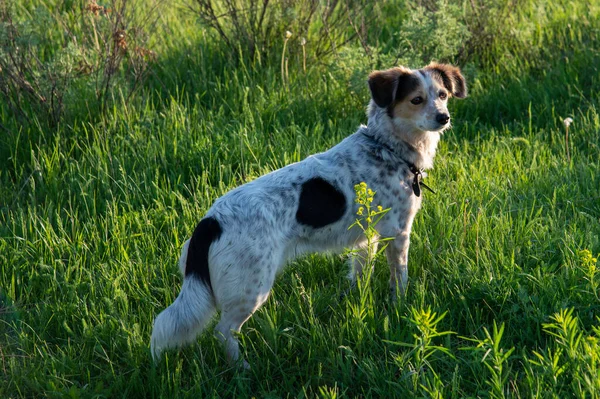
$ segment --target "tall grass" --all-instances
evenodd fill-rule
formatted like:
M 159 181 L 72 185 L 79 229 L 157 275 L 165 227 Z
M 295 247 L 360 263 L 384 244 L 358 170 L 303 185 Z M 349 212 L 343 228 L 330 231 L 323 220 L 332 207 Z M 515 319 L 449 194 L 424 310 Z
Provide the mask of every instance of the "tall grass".
M 396 56 L 394 25 L 410 12 L 393 2 L 384 5 L 399 14 L 383 13 L 380 61 L 362 55 L 362 46 L 353 45 L 303 71 L 301 56 L 290 58 L 288 85 L 281 85 L 280 52 L 259 63 L 233 56 L 185 13 L 164 10 L 151 46 L 157 52 L 157 65 L 133 101 L 117 94 L 104 116 L 89 119 L 82 112 L 51 128 L 40 119 L 27 124 L 13 117 L 5 101 L 0 103 L 0 397 L 524 397 L 600 397 L 598 254 L 600 250 L 600 85 L 599 8 L 586 1 L 528 3 L 515 12 L 515 30 L 523 32 L 511 43 L 494 42 L 489 54 L 473 53 L 462 66 L 470 85 L 470 98 L 452 105 L 453 129 L 444 134 L 435 165 L 428 178 L 438 194 L 425 193 L 424 205 L 415 222 L 410 253 L 408 295 L 399 304 L 388 301 L 388 269 L 383 258 L 378 258 L 370 283 L 340 300 L 347 287 L 343 258 L 316 254 L 294 261 L 276 283 L 270 299 L 242 329 L 242 348 L 253 369 L 245 372 L 230 368 L 220 345 L 209 333 L 181 352 L 170 352 L 160 364 L 152 365 L 148 346 L 152 320 L 178 293 L 181 282 L 176 263 L 180 247 L 215 199 L 239 184 L 334 145 L 366 121 L 364 109 L 369 97 L 362 77 L 350 73 Z M 563 118 L 574 118 L 569 131 L 571 161 L 566 159 Z

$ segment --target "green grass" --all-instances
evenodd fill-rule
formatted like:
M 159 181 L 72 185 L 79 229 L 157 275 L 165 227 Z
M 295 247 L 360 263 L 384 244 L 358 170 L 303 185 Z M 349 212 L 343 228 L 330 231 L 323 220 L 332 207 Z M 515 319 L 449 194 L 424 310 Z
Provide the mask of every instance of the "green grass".
M 182 282 L 176 266 L 180 247 L 215 199 L 245 181 L 330 147 L 365 123 L 366 87 L 354 90 L 335 63 L 313 65 L 305 76 L 298 63 L 290 65 L 290 86 L 282 86 L 277 56 L 260 64 L 236 63 L 188 17 L 166 11 L 160 29 L 169 28 L 170 36 L 156 41 L 159 56 L 154 72 L 135 101 L 116 101 L 105 117 L 74 117 L 53 128 L 41 122 L 23 125 L 0 103 L 2 130 L 0 136 L 0 397 L 503 397 L 600 398 L 600 299 L 598 265 L 583 250 L 600 253 L 600 15 L 597 9 L 581 1 L 546 7 L 544 18 L 532 19 L 534 35 L 526 54 L 508 54 L 494 66 L 474 61 L 463 67 L 470 86 L 470 97 L 451 106 L 454 127 L 444 135 L 429 181 L 438 194 L 427 193 L 411 237 L 408 296 L 399 304 L 388 301 L 388 271 L 384 258 L 379 259 L 370 285 L 340 300 L 348 285 L 341 257 L 316 255 L 297 260 L 278 279 L 269 300 L 242 329 L 242 348 L 253 370 L 243 372 L 229 367 L 220 344 L 207 332 L 192 346 L 170 353 L 155 367 L 148 352 L 152 321 L 177 295 Z M 566 162 L 562 119 L 572 115 L 570 163 Z

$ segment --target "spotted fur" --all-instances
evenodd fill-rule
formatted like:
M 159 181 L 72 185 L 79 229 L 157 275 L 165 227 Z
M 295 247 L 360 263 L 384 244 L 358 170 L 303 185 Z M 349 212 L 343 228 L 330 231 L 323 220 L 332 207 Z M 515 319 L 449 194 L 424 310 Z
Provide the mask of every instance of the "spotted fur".
M 376 225 L 379 236 L 390 239 L 385 251 L 391 271 L 390 288 L 393 296 L 404 294 L 408 280 L 407 265 L 411 226 L 423 199 L 413 192 L 414 174 L 410 168 L 431 169 L 440 135 L 450 126 L 450 117 L 446 106 L 448 97 L 466 97 L 466 83 L 458 68 L 443 64 L 432 64 L 419 70 L 398 67 L 369 74 L 369 85 L 372 97 L 368 109 L 368 124 L 329 150 L 270 173 L 229 192 L 215 202 L 198 226 L 191 239 L 184 244 L 179 262 L 184 281 L 181 291 L 175 302 L 158 315 L 154 323 L 151 344 L 152 356 L 158 360 L 163 350 L 191 343 L 211 319 L 216 310 L 220 310 L 220 320 L 215 329 L 216 336 L 224 343 L 229 358 L 233 361 L 240 359 L 239 346 L 235 335 L 246 321 L 267 299 L 277 274 L 293 258 L 306 253 L 354 248 L 359 250 L 350 261 L 350 277 L 353 282 L 362 271 L 360 259 L 368 254 L 365 238 L 359 228 L 348 228 L 355 220 L 358 205 L 354 201 L 354 186 L 363 181 L 376 192 L 375 203 L 391 210 Z

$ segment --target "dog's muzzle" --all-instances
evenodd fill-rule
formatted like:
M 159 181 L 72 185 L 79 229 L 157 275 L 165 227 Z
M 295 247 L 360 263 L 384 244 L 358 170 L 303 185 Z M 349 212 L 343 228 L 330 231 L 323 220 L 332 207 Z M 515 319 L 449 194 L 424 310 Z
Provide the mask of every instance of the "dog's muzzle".
M 436 121 L 441 125 L 445 125 L 449 122 L 450 118 L 449 114 L 443 113 L 441 113 L 436 115 Z

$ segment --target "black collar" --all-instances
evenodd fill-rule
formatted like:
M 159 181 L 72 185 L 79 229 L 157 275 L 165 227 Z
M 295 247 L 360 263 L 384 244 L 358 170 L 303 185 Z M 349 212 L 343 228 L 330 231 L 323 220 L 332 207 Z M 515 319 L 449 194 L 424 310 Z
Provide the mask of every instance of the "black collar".
M 417 168 L 414 164 L 407 160 L 399 156 L 394 149 L 387 144 L 380 141 L 374 137 L 364 132 L 363 133 L 366 137 L 375 142 L 379 145 L 383 147 L 395 156 L 401 161 L 409 167 L 409 169 L 414 175 L 412 186 L 413 191 L 416 196 L 420 198 L 421 192 L 421 185 L 431 192 L 435 194 L 435 191 L 427 185 L 422 181 L 426 175 L 422 169 Z
M 418 168 L 413 164 L 405 160 L 403 160 L 409 167 L 410 170 L 414 175 L 412 186 L 414 194 L 418 197 L 420 197 L 421 191 L 420 185 L 421 185 L 434 194 L 436 192 L 421 180 L 426 176 L 423 176 L 423 170 Z

